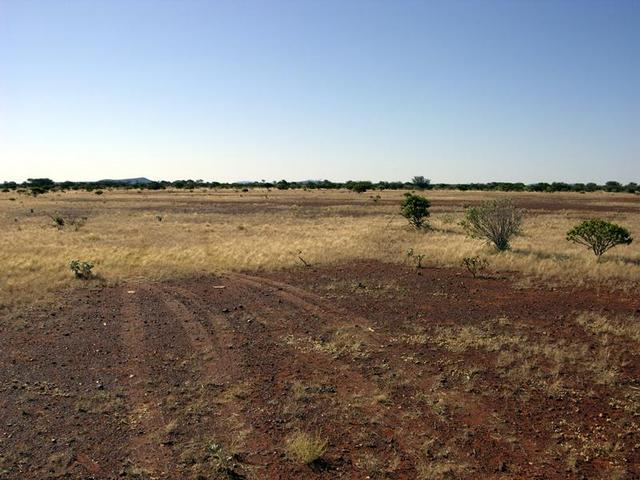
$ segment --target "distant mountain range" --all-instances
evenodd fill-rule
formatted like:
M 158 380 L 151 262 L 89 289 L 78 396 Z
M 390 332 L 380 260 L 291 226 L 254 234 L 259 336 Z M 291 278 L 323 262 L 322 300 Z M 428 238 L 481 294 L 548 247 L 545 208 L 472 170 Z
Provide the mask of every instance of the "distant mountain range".
M 145 177 L 136 177 L 138 178 L 116 179 L 104 179 L 99 181 L 98 183 L 112 183 L 132 185 L 137 185 L 153 183 L 151 182 L 153 181 Z

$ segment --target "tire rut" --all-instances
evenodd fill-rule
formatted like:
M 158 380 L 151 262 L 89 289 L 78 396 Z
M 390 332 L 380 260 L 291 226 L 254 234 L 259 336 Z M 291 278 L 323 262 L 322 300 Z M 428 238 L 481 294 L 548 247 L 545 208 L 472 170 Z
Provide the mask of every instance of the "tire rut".
M 257 349 L 262 352 L 263 357 L 272 367 L 272 372 L 266 379 L 263 372 L 262 380 L 264 387 L 272 398 L 282 397 L 280 408 L 269 412 L 269 416 L 276 418 L 289 418 L 281 408 L 291 397 L 293 383 L 297 382 L 297 378 L 316 378 L 338 386 L 338 396 L 347 397 L 345 404 L 349 404 L 352 395 L 364 398 L 364 404 L 360 406 L 361 413 L 355 414 L 348 408 L 342 421 L 348 421 L 352 427 L 376 432 L 378 438 L 385 438 L 389 449 L 396 450 L 403 443 L 403 439 L 389 430 L 370 423 L 368 419 L 374 416 L 374 406 L 368 403 L 379 391 L 379 385 L 366 374 L 366 367 L 347 354 L 334 355 L 320 348 L 300 348 L 296 345 L 283 344 L 282 339 L 275 335 L 277 325 L 285 322 L 290 326 L 284 328 L 291 332 L 299 330 L 306 311 L 317 318 L 316 327 L 329 334 L 345 330 L 371 349 L 379 348 L 380 344 L 367 319 L 353 315 L 328 305 L 321 297 L 284 283 L 245 274 L 231 273 L 226 277 L 259 294 L 264 294 L 265 290 L 279 299 L 271 315 L 275 316 L 271 321 L 264 312 L 260 317 L 264 321 L 269 321 L 269 327 L 261 333 Z M 307 413 L 297 419 L 290 417 L 289 422 L 300 424 L 304 428 L 310 428 L 308 421 L 315 418 L 321 426 L 324 407 L 321 403 L 315 406 L 306 404 Z M 389 410 L 386 417 L 400 428 L 404 421 L 399 413 Z M 318 388 L 314 384 L 302 387 Z M 253 422 L 260 422 L 260 418 L 254 417 Z M 260 378 L 260 372 L 251 374 Z M 296 353 L 286 353 L 293 348 Z M 290 372 L 284 376 L 281 372 Z
M 123 303 L 121 314 L 123 319 L 122 340 L 129 354 L 129 363 L 130 367 L 128 397 L 132 403 L 130 418 L 131 426 L 133 430 L 130 442 L 131 457 L 126 471 L 131 474 L 139 475 L 143 478 L 160 479 L 168 478 L 174 463 L 170 448 L 161 442 L 162 434 L 170 420 L 165 416 L 161 407 L 163 389 L 174 376 L 171 365 L 176 359 L 176 354 L 185 350 L 185 345 L 180 331 L 162 307 L 162 302 L 157 299 L 151 289 L 139 289 L 134 292 L 123 290 Z M 169 337 L 172 344 L 171 352 L 167 350 Z

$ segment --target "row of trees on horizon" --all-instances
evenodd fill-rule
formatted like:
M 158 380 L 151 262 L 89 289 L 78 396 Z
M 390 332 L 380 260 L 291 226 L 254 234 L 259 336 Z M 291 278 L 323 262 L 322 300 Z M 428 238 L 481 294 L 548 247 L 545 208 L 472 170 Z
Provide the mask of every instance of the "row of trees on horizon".
M 410 182 L 394 181 L 383 181 L 377 182 L 361 181 L 334 182 L 327 180 L 288 181 L 284 180 L 270 182 L 265 180 L 257 181 L 228 183 L 215 181 L 193 180 L 155 181 L 144 178 L 117 180 L 104 180 L 93 182 L 74 182 L 70 181 L 56 182 L 48 178 L 33 178 L 21 183 L 6 181 L 0 184 L 0 191 L 7 192 L 14 191 L 36 195 L 54 191 L 77 190 L 96 191 L 109 188 L 160 190 L 170 188 L 191 190 L 201 188 L 224 188 L 248 190 L 252 188 L 299 189 L 346 189 L 361 193 L 370 190 L 404 189 L 409 190 L 438 190 L 445 189 L 485 191 L 526 192 L 593 192 L 598 191 L 636 193 L 640 193 L 640 185 L 634 182 L 625 184 L 615 181 L 609 181 L 604 184 L 590 183 L 541 182 L 528 184 L 516 182 L 460 183 L 459 184 L 433 183 L 423 176 L 415 176 Z

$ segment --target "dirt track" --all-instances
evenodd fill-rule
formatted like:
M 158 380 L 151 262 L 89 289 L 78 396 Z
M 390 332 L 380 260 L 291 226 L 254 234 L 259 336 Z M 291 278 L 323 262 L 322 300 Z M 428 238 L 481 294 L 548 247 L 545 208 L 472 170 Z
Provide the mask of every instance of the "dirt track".
M 639 320 L 640 301 L 617 292 L 514 289 L 510 278 L 471 279 L 458 270 L 408 268 L 374 263 L 359 263 L 351 266 L 303 269 L 266 275 L 233 274 L 144 285 L 135 284 L 71 293 L 53 310 L 36 310 L 24 318 L 5 319 L 0 374 L 0 479 L 89 478 L 181 479 L 186 478 L 416 478 L 419 472 L 436 472 L 434 478 L 609 478 L 622 471 L 626 478 L 640 478 L 639 444 L 640 366 L 638 344 L 624 338 L 611 338 L 621 366 L 614 383 L 596 384 L 580 360 L 564 365 L 559 375 L 564 387 L 555 392 L 543 385 L 552 375 L 548 359 L 528 358 L 530 378 L 512 374 L 519 365 L 496 368 L 497 358 L 507 347 L 455 350 L 442 335 L 446 329 L 480 325 L 496 337 L 514 335 L 523 342 L 512 346 L 518 354 L 528 342 L 561 349 L 579 344 L 594 354 L 601 348 L 598 339 L 574 324 L 573 314 L 584 309 Z M 296 430 L 318 432 L 330 442 L 326 455 L 312 466 L 295 465 L 284 453 L 286 437 Z

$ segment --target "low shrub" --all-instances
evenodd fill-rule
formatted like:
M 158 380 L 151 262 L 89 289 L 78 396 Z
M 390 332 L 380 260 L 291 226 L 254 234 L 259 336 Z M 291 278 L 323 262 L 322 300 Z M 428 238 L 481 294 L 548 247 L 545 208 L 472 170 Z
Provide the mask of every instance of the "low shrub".
M 514 206 L 511 200 L 506 199 L 504 200 L 494 200 L 482 203 L 480 206 L 468 208 L 465 217 L 461 224 L 470 237 L 483 239 L 488 243 L 493 245 L 499 251 L 504 251 L 510 249 L 510 241 L 512 237 L 521 233 L 522 216 L 522 212 Z
M 69 265 L 76 278 L 84 280 L 91 279 L 93 276 L 92 270 L 95 265 L 91 262 L 75 260 L 72 260 Z
M 628 230 L 616 224 L 599 219 L 591 219 L 583 222 L 573 227 L 567 234 L 566 239 L 574 243 L 585 246 L 593 251 L 595 255 L 599 258 L 608 250 L 618 245 L 629 245 L 633 240 Z
M 478 256 L 471 257 L 464 257 L 461 264 L 472 274 L 473 278 L 477 277 L 478 273 L 485 270 L 488 266 L 488 261 L 485 259 Z
M 418 229 L 427 226 L 426 218 L 430 215 L 429 209 L 431 205 L 429 200 L 422 196 L 409 193 L 405 193 L 405 197 L 401 205 L 401 215 L 407 219 L 411 225 Z

